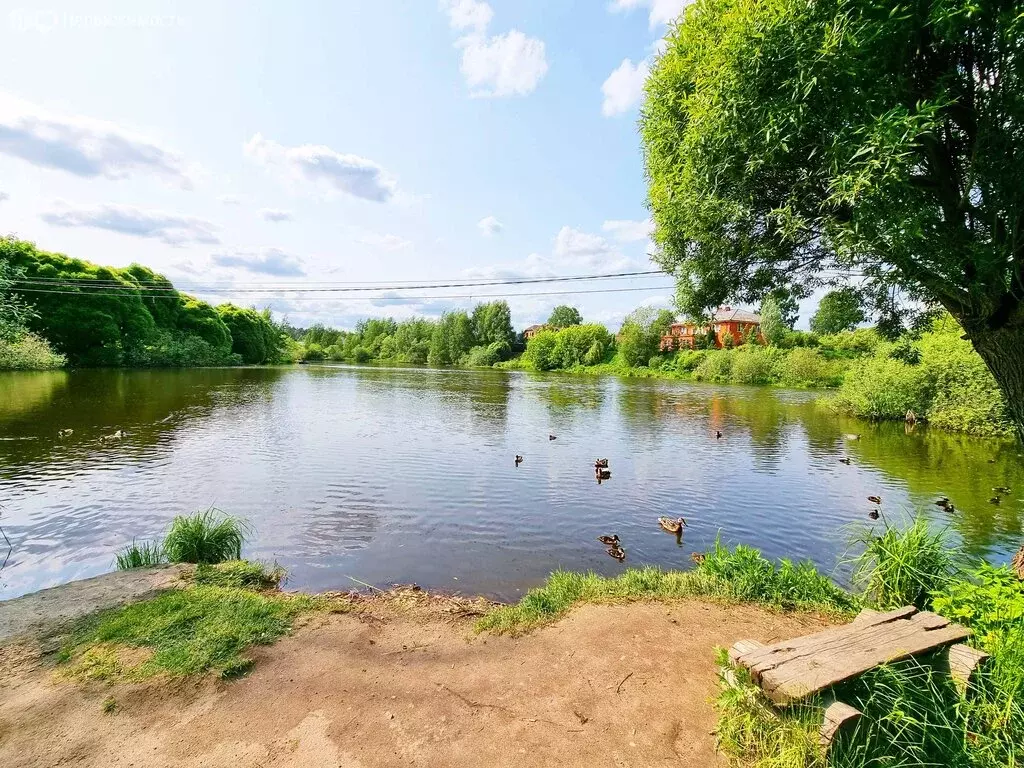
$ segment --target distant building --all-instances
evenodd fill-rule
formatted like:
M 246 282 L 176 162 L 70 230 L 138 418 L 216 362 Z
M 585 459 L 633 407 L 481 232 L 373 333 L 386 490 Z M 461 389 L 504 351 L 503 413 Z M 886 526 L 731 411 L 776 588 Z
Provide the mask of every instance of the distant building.
M 731 335 L 735 345 L 743 344 L 751 334 L 756 334 L 756 338 L 763 343 L 763 337 L 760 330 L 761 318 L 758 314 L 728 306 L 720 306 L 715 312 L 710 325 L 684 321 L 673 323 L 666 334 L 662 336 L 660 345 L 661 351 L 671 351 L 688 348 L 692 349 L 703 343 L 709 331 L 713 331 L 715 338 L 715 347 L 723 348 L 726 336 Z
M 535 324 L 524 329 L 523 333 L 524 339 L 528 341 L 544 330 L 549 330 L 550 326 L 547 324 Z

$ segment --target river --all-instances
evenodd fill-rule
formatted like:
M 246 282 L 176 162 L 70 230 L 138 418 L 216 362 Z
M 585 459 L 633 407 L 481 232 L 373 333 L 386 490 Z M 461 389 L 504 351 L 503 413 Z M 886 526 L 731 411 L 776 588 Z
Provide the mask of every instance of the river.
M 870 525 L 868 495 L 880 495 L 883 515 L 898 521 L 917 508 L 951 531 L 974 556 L 1003 560 L 1020 544 L 1024 503 L 1024 457 L 1018 444 L 840 418 L 818 403 L 821 393 L 657 381 L 501 372 L 322 366 L 131 371 L 95 370 L 0 374 L 0 524 L 14 547 L 0 575 L 0 599 L 112 570 L 115 550 L 134 539 L 158 538 L 174 516 L 213 506 L 250 521 L 252 529 L 245 556 L 277 562 L 289 570 L 288 587 L 309 590 L 416 582 L 424 587 L 513 599 L 558 567 L 613 574 L 630 565 L 690 566 L 690 554 L 722 541 L 755 545 L 770 557 L 808 558 L 843 582 L 852 526 Z M 690 524 L 680 545 L 657 527 L 658 516 L 685 516 Z M 618 533 L 628 554 L 624 565 L 609 557 L 595 537 Z M 608 457 L 612 478 L 598 485 L 592 461 Z M 994 485 L 1013 489 L 998 506 L 989 502 Z M 957 509 L 951 514 L 933 504 L 940 495 L 949 497 Z M 118 429 L 128 433 L 121 440 L 103 440 Z

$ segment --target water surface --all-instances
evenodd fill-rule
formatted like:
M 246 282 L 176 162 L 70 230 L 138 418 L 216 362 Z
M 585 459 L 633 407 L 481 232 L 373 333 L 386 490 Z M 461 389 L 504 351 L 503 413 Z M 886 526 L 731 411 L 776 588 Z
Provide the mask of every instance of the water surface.
M 290 571 L 289 587 L 311 590 L 413 582 L 429 587 L 512 599 L 559 567 L 613 574 L 626 567 L 609 558 L 594 537 L 617 532 L 627 551 L 626 565 L 690 566 L 690 553 L 709 547 L 716 538 L 755 545 L 770 557 L 807 557 L 831 573 L 846 551 L 850 523 L 868 523 L 869 495 L 881 495 L 884 513 L 895 518 L 916 507 L 952 530 L 975 555 L 1000 561 L 1019 546 L 1024 505 L 1024 461 L 1018 444 L 838 418 L 811 392 L 577 376 L 328 366 L 148 371 L 72 371 L 0 374 L 0 523 L 15 547 L 0 577 L 0 599 L 113 569 L 113 552 L 134 538 L 158 537 L 175 515 L 214 505 L 251 521 L 254 531 L 245 555 L 279 562 Z M 691 523 L 681 544 L 656 526 L 658 515 L 684 515 Z M 598 486 L 591 466 L 596 457 L 609 457 L 613 477 Z M 988 503 L 994 485 L 1013 489 L 999 506 Z M 938 496 L 949 496 L 957 510 L 950 515 L 932 504 Z M 120 441 L 102 440 L 119 428 L 128 434 Z

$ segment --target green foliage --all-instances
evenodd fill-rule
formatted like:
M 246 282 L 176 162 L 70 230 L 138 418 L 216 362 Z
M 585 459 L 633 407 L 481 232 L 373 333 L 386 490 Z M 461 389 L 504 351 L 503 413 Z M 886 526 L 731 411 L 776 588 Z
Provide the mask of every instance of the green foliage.
M 625 317 L 617 339 L 618 352 L 626 364 L 634 367 L 646 365 L 647 361 L 659 351 L 661 337 L 674 321 L 674 315 L 669 310 L 659 310 L 649 306 L 641 306 Z
M 842 382 L 843 370 L 837 363 L 827 360 L 814 348 L 798 347 L 777 358 L 775 372 L 778 382 L 785 386 L 818 388 L 838 386 Z
M 567 326 L 558 330 L 543 330 L 528 341 L 524 357 L 529 366 L 536 370 L 568 369 L 583 365 L 593 366 L 603 362 L 607 350 L 612 345 L 613 341 L 605 326 L 597 324 Z
M 764 559 L 757 550 L 741 545 L 732 551 L 717 542 L 715 548 L 692 572 L 666 571 L 653 567 L 629 569 L 616 578 L 604 578 L 592 573 L 553 572 L 544 585 L 531 590 L 516 604 L 495 608 L 478 622 L 477 631 L 519 634 L 557 619 L 578 603 L 680 598 L 698 596 L 734 601 L 749 601 L 786 609 L 814 610 L 844 615 L 856 609 L 859 602 L 825 577 L 818 574 L 809 562 L 794 564 L 785 560 L 776 565 Z
M 835 334 L 817 337 L 817 342 L 815 346 L 819 346 L 823 351 L 829 351 L 852 357 L 874 353 L 882 343 L 882 340 L 873 328 L 859 328 L 854 330 L 842 331 Z
M 760 329 L 767 343 L 771 345 L 778 345 L 782 343 L 788 330 L 784 322 L 780 306 L 776 298 L 769 294 L 762 303 L 760 311 L 761 321 Z
M 822 299 L 815 314 L 811 317 L 810 324 L 811 330 L 821 335 L 837 334 L 843 331 L 850 331 L 866 320 L 860 295 L 854 290 L 848 287 L 830 291 Z
M 150 600 L 99 614 L 80 625 L 60 653 L 68 675 L 108 679 L 142 679 L 162 672 L 176 677 L 197 674 L 213 669 L 233 668 L 243 661 L 242 653 L 251 646 L 268 644 L 290 631 L 295 616 L 317 608 L 317 602 L 311 597 L 259 593 L 240 588 L 199 585 L 183 589 L 169 590 Z M 117 652 L 122 647 L 151 649 L 153 655 L 137 666 L 130 667 L 119 659 Z
M 0 239 L 0 262 L 26 279 L 75 282 L 61 284 L 59 290 L 49 293 L 28 294 L 34 303 L 34 311 L 27 320 L 28 328 L 54 346 L 71 364 L 81 366 L 138 364 L 142 365 L 183 364 L 206 364 L 211 358 L 219 362 L 231 362 L 231 333 L 211 306 L 176 291 L 167 279 L 138 264 L 124 269 L 107 268 L 62 255 L 40 251 L 31 243 L 8 237 Z M 193 351 L 203 359 L 194 362 L 184 356 Z
M 152 567 L 167 562 L 165 553 L 162 544 L 155 542 L 137 542 L 133 540 L 131 544 L 123 548 L 116 555 L 117 570 L 126 570 L 143 567 Z
M 515 332 L 512 326 L 510 309 L 507 301 L 494 301 L 494 302 L 478 304 L 474 309 L 472 315 L 472 321 L 474 340 L 477 345 L 488 347 L 492 346 L 502 354 L 510 354 L 512 346 L 515 341 Z
M 877 534 L 870 529 L 863 531 L 857 540 L 863 547 L 863 552 L 856 560 L 855 581 L 863 586 L 866 602 L 882 610 L 912 605 L 922 609 L 930 607 L 932 591 L 947 586 L 959 572 L 960 553 L 950 545 L 949 536 L 945 531 L 933 532 L 924 517 L 917 517 L 907 528 L 898 528 L 885 521 L 883 533 Z
M 26 331 L 13 338 L 5 338 L 0 335 L 0 370 L 45 370 L 61 368 L 65 365 L 66 359 L 63 355 L 57 354 L 47 342 L 36 334 Z
M 371 352 L 365 346 L 356 346 L 351 353 L 351 359 L 353 362 L 361 364 L 369 362 L 373 357 Z
M 163 548 L 169 561 L 176 563 L 203 563 L 210 564 L 240 559 L 241 551 L 247 532 L 247 526 L 241 521 L 226 515 L 218 510 L 211 508 L 188 516 L 176 516 L 164 541 Z
M 286 573 L 279 566 L 269 570 L 261 563 L 242 560 L 230 560 L 214 564 L 199 563 L 193 576 L 193 582 L 198 585 L 251 589 L 262 590 L 276 588 Z
M 561 305 L 554 308 L 546 324 L 556 329 L 583 324 L 583 320 L 579 310 L 574 307 L 565 305 Z
M 933 385 L 926 371 L 919 366 L 911 366 L 896 359 L 875 357 L 853 367 L 847 372 L 841 388 L 833 403 L 836 408 L 863 417 L 873 419 L 903 419 L 908 410 L 924 414 L 931 399 Z
M 24 335 L 28 321 L 36 315 L 32 306 L 18 295 L 13 289 L 16 280 L 23 278 L 25 270 L 17 268 L 4 258 L 0 258 L 0 342 L 14 342 Z M 0 256 L 4 251 L 0 250 Z
M 741 384 L 762 385 L 771 383 L 775 377 L 775 369 L 781 356 L 772 349 L 753 346 L 743 346 L 733 355 L 730 376 L 732 382 Z
M 260 312 L 252 308 L 240 308 L 231 304 L 224 304 L 215 308 L 230 332 L 232 341 L 232 351 L 239 356 L 244 364 L 263 364 L 279 362 L 283 344 L 278 330 L 274 325 L 268 309 Z
M 428 355 L 428 361 L 431 365 L 440 366 L 449 366 L 459 364 L 474 344 L 473 322 L 465 312 L 457 311 L 443 314 L 433 330 Z
M 732 369 L 733 355 L 728 351 L 708 350 L 706 355 L 693 371 L 693 378 L 699 381 L 722 383 L 730 381 Z
M 857 269 L 864 277 L 863 290 L 885 336 L 903 326 L 902 316 L 941 303 L 959 320 L 1005 392 L 1017 429 L 1024 430 L 1024 306 L 1020 293 L 1019 225 L 1024 215 L 1024 165 L 1011 159 L 1024 155 L 1024 18 L 1011 0 L 934 0 L 898 5 L 871 0 L 772 0 L 701 0 L 670 31 L 647 80 L 641 131 L 658 263 L 678 278 L 677 299 L 682 310 L 695 314 L 728 299 L 753 300 L 781 286 L 809 289 L 830 279 L 826 269 Z M 897 303 L 899 294 L 915 301 Z
M 325 360 L 326 352 L 319 344 L 313 343 L 308 343 L 303 345 L 300 355 L 300 360 L 304 361 L 313 362 Z
M 948 618 L 971 628 L 974 633 L 972 640 L 979 648 L 991 653 L 999 653 L 1001 649 L 1024 639 L 1024 583 L 1007 567 L 982 563 L 971 572 L 969 579 L 951 581 L 938 586 L 932 597 L 932 604 L 935 611 Z M 1024 687 L 1024 676 L 1020 682 Z

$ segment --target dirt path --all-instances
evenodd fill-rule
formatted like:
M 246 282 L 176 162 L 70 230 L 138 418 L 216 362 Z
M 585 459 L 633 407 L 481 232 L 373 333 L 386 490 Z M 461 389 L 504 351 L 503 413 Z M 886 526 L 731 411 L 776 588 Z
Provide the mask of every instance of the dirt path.
M 556 624 L 518 639 L 473 635 L 470 622 L 439 613 L 379 607 L 363 615 L 338 615 L 318 619 L 277 644 L 257 651 L 255 670 L 244 679 L 228 683 L 209 677 L 197 682 L 153 682 L 138 685 L 76 684 L 55 680 L 51 668 L 19 658 L 9 650 L 0 661 L 0 761 L 6 768 L 69 765 L 100 768 L 187 766 L 360 768 L 374 766 L 713 766 L 724 762 L 714 751 L 715 716 L 710 701 L 716 692 L 713 647 L 749 637 L 767 641 L 812 631 L 825 623 L 809 616 L 778 616 L 752 607 L 728 607 L 687 600 L 682 603 L 582 607 Z M 101 703 L 109 696 L 117 702 L 116 712 L 104 715 Z

